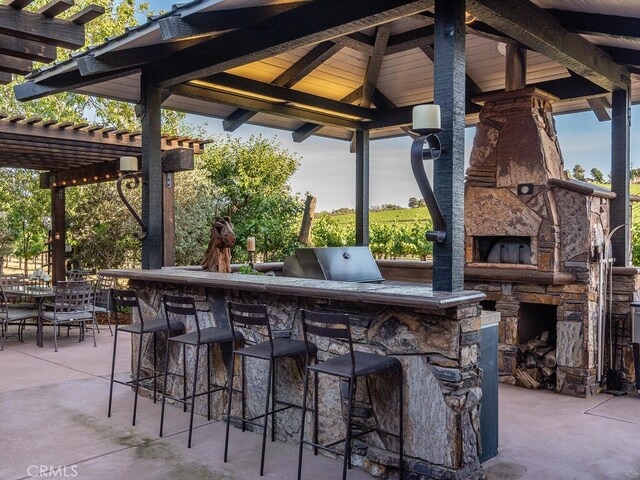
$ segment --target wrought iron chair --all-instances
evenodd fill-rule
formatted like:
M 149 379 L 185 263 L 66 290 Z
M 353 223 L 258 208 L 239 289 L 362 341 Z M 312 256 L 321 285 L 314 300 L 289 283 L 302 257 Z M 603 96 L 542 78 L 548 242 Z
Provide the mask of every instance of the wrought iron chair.
M 111 289 L 110 296 L 115 317 L 114 342 L 112 360 L 108 409 L 108 417 L 111 417 L 112 408 L 113 388 L 114 382 L 128 387 L 134 386 L 134 403 L 132 425 L 135 426 L 136 422 L 137 406 L 139 386 L 141 382 L 152 379 L 154 392 L 153 400 L 156 404 L 157 390 L 157 378 L 163 374 L 157 371 L 157 359 L 156 350 L 158 333 L 164 333 L 168 336 L 184 331 L 184 323 L 175 321 L 169 322 L 160 317 L 150 320 L 145 320 L 142 314 L 138 297 L 135 290 L 123 290 Z M 114 379 L 116 352 L 117 348 L 118 332 L 125 332 L 135 335 L 139 335 L 137 364 L 134 378 L 128 381 L 123 381 Z M 143 339 L 143 334 L 153 333 L 153 352 L 154 370 L 152 375 L 142 378 L 140 377 Z M 120 315 L 127 310 L 133 314 L 133 310 L 138 313 L 139 322 L 130 324 L 120 324 Z
M 165 372 L 164 393 L 162 403 L 160 430 L 159 436 L 163 437 L 163 427 L 165 403 L 167 397 L 182 404 L 185 412 L 189 402 L 191 406 L 188 441 L 188 448 L 191 448 L 193 424 L 195 407 L 195 400 L 197 396 L 207 395 L 208 420 L 211 420 L 211 393 L 223 390 L 227 390 L 228 386 L 212 384 L 211 379 L 211 346 L 217 344 L 221 346 L 225 344 L 230 346 L 236 338 L 229 329 L 214 327 L 202 328 L 196 310 L 194 299 L 190 297 L 166 295 L 162 295 L 167 322 L 177 317 L 193 317 L 197 330 L 170 338 L 167 347 L 165 359 Z M 182 344 L 183 368 L 182 374 L 169 372 L 169 355 L 171 343 Z M 207 345 L 207 389 L 203 392 L 197 392 L 200 347 Z M 195 360 L 193 376 L 193 386 L 191 395 L 187 395 L 186 349 L 187 345 L 195 347 Z M 167 393 L 167 381 L 168 375 L 182 376 L 183 382 L 183 394 L 182 398 L 169 397 Z
M 37 319 L 38 313 L 37 309 L 33 308 L 12 308 L 8 302 L 2 285 L 0 282 L 0 316 L 2 340 L 2 344 L 0 346 L 0 351 L 3 351 L 8 334 L 8 325 L 15 322 L 20 324 L 19 329 L 18 337 L 21 342 L 21 336 L 22 326 L 27 319 L 33 318 Z
M 67 280 L 72 281 L 89 280 L 89 277 L 94 273 L 90 270 L 69 270 L 67 271 L 66 272 L 66 276 Z
M 234 365 L 236 355 L 240 355 L 242 364 L 241 371 L 241 417 L 231 416 L 232 394 L 228 395 L 227 422 L 225 436 L 224 462 L 227 462 L 230 424 L 232 420 L 241 422 L 243 432 L 246 424 L 262 428 L 262 442 L 260 466 L 260 476 L 263 476 L 266 440 L 269 415 L 271 419 L 271 440 L 275 442 L 275 414 L 290 408 L 301 406 L 276 399 L 276 360 L 283 358 L 294 358 L 305 357 L 305 364 L 309 363 L 310 355 L 314 355 L 318 348 L 313 344 L 287 338 L 274 338 L 272 332 L 266 305 L 228 303 L 228 314 L 232 332 L 236 341 L 240 334 L 236 327 L 261 327 L 266 330 L 268 339 L 264 341 L 238 349 L 234 348 L 232 357 Z M 245 408 L 245 356 L 264 360 L 269 362 L 265 400 L 264 414 L 247 419 Z M 233 373 L 230 377 L 230 392 L 233 392 Z M 263 419 L 261 423 L 256 420 Z M 275 407 L 282 404 L 281 408 Z
M 6 304 L 7 308 L 11 309 L 28 310 L 33 310 L 37 308 L 36 303 L 23 296 L 13 296 L 11 297 L 5 296 Z M 26 278 L 24 274 L 2 274 L 0 277 L 0 286 L 7 288 L 25 287 L 26 283 Z M 20 342 L 23 342 L 23 334 L 29 318 L 23 320 L 19 323 L 17 335 Z M 33 325 L 37 325 L 37 314 L 33 323 Z
M 112 337 L 114 335 L 111 323 L 111 291 L 115 285 L 115 279 L 114 277 L 98 274 L 95 284 L 94 305 L 94 313 L 106 313 L 108 326 Z
M 58 281 L 56 288 L 56 293 L 52 311 L 43 310 L 41 314 L 42 320 L 54 325 L 54 350 L 58 352 L 56 328 L 65 325 L 69 326 L 75 324 L 79 326 L 79 342 L 84 340 L 85 331 L 84 324 L 88 322 L 92 322 L 93 332 L 93 339 L 94 347 L 97 346 L 95 335 L 96 324 L 93 310 L 94 294 L 94 288 L 89 282 L 83 281 Z
M 301 479 L 303 448 L 305 444 L 312 446 L 315 454 L 319 448 L 343 456 L 343 469 L 342 480 L 346 479 L 347 469 L 351 467 L 351 441 L 374 431 L 399 439 L 399 457 L 400 479 L 403 479 L 404 461 L 403 416 L 403 380 L 402 365 L 398 359 L 390 356 L 383 356 L 365 352 L 354 351 L 348 314 L 324 313 L 302 310 L 302 323 L 305 342 L 310 345 L 309 336 L 339 339 L 348 343 L 349 353 L 331 358 L 323 362 L 317 362 L 313 365 L 308 364 L 305 373 L 304 397 L 300 436 L 297 480 Z M 358 378 L 364 377 L 366 382 L 370 375 L 389 375 L 396 375 L 398 380 L 398 433 L 385 432 L 376 426 L 360 425 L 354 422 L 354 408 Z M 347 383 L 346 395 L 341 392 L 342 397 L 346 396 L 346 437 L 323 445 L 318 442 L 318 423 L 317 374 L 332 375 Z M 314 442 L 304 440 L 305 420 L 307 411 L 308 383 L 310 371 L 314 373 Z M 331 447 L 344 442 L 344 453 Z

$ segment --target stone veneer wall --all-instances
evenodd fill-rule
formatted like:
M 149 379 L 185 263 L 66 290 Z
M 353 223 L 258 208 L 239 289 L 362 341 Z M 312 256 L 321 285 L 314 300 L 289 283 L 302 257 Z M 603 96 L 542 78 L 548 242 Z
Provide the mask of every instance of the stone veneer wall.
M 351 316 L 356 350 L 397 356 L 403 364 L 405 387 L 405 460 L 414 480 L 480 478 L 483 474 L 478 458 L 480 446 L 479 429 L 479 412 L 481 372 L 478 367 L 480 320 L 478 307 L 474 304 L 436 311 L 427 311 L 411 308 L 324 300 L 300 297 L 278 296 L 244 292 L 237 292 L 131 281 L 131 286 L 139 292 L 146 319 L 159 313 L 161 292 L 186 294 L 195 297 L 199 316 L 205 325 L 228 326 L 225 308 L 226 300 L 254 303 L 267 303 L 274 329 L 291 329 L 293 338 L 301 338 L 300 308 L 346 312 Z M 377 476 L 397 475 L 397 440 L 371 434 L 365 438 L 367 446 L 355 449 L 352 462 Z M 335 377 L 320 376 L 320 442 L 344 436 L 344 423 L 340 414 L 339 386 Z M 381 378 L 371 381 L 373 411 L 383 429 L 397 432 L 397 399 L 393 385 Z M 278 366 L 277 392 L 280 397 L 300 404 L 302 396 L 303 359 L 297 362 L 285 360 Z M 266 368 L 255 360 L 255 367 L 247 361 L 247 412 L 250 417 L 263 410 Z M 290 409 L 277 415 L 277 436 L 280 440 L 298 443 L 300 409 Z M 143 370 L 152 369 L 154 354 L 164 361 L 165 342 L 161 340 L 155 353 L 149 337 L 143 345 Z M 345 343 L 338 341 L 323 341 L 318 344 L 320 360 L 348 352 Z M 228 380 L 221 353 L 216 347 L 212 354 L 215 366 L 211 375 L 216 382 L 223 384 Z M 226 393 L 213 394 L 212 411 L 214 418 L 220 419 L 224 411 Z M 202 354 L 198 387 L 206 389 L 206 364 Z M 181 363 L 177 350 L 171 353 L 170 371 L 179 371 Z M 169 391 L 176 396 L 181 394 L 181 380 L 177 378 L 169 383 Z M 206 395 L 196 400 L 196 412 L 206 414 Z M 191 351 L 187 356 L 188 370 L 192 372 L 194 356 Z M 265 338 L 260 332 L 252 331 L 246 334 L 257 340 Z M 132 365 L 136 362 L 137 345 L 134 338 Z M 310 414 L 306 432 L 312 431 Z M 233 403 L 238 414 L 239 399 Z M 196 327 L 187 325 L 189 332 Z
M 632 312 L 629 303 L 640 300 L 640 268 L 634 267 L 614 267 L 613 272 L 613 320 L 614 324 L 618 325 L 619 333 L 618 345 L 621 350 L 623 359 L 621 371 L 623 380 L 625 383 L 625 388 L 629 391 L 635 391 L 635 379 L 638 372 L 635 371 L 633 359 L 633 352 L 631 342 L 631 332 Z

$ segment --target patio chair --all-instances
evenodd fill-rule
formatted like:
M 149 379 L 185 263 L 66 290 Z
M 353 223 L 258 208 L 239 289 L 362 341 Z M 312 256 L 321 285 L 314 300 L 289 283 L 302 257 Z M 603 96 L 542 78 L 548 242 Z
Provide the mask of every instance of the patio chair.
M 10 296 L 6 295 L 7 306 L 9 309 L 30 310 L 37 309 L 37 304 L 25 296 Z M 23 274 L 2 274 L 0 277 L 0 286 L 10 289 L 20 287 L 24 287 L 26 284 L 26 276 Z M 26 319 L 19 323 L 18 332 L 18 338 L 20 342 L 22 342 L 25 328 L 28 324 L 27 319 Z M 37 315 L 34 321 L 28 325 L 37 325 Z
M 66 272 L 66 276 L 67 280 L 74 281 L 85 280 L 89 280 L 89 277 L 94 273 L 90 270 L 69 270 L 67 271 Z
M 319 448 L 337 455 L 343 455 L 343 467 L 342 480 L 346 479 L 347 469 L 351 467 L 352 440 L 373 432 L 399 438 L 399 457 L 400 479 L 403 478 L 404 461 L 403 414 L 403 378 L 402 365 L 397 358 L 364 352 L 354 351 L 348 314 L 324 313 L 302 310 L 302 323 L 305 342 L 310 345 L 309 336 L 339 339 L 348 344 L 349 353 L 334 357 L 322 362 L 317 362 L 313 365 L 307 364 L 304 381 L 303 408 L 300 432 L 298 467 L 297 480 L 301 479 L 303 449 L 304 444 L 312 446 L 315 454 Z M 380 429 L 377 424 L 374 426 L 358 424 L 353 415 L 358 379 L 364 377 L 369 392 L 368 377 L 372 375 L 394 375 L 397 379 L 396 387 L 398 394 L 398 433 L 388 432 Z M 322 444 L 318 442 L 318 373 L 334 376 L 347 383 L 347 392 L 341 392 L 342 397 L 346 396 L 346 434 L 345 438 Z M 314 414 L 314 441 L 307 441 L 304 437 L 306 412 L 312 410 Z M 314 372 L 314 408 L 308 409 L 307 404 L 309 372 Z M 339 451 L 333 447 L 340 443 L 344 443 L 344 452 Z
M 0 346 L 0 351 L 3 351 L 8 334 L 8 327 L 10 323 L 20 323 L 18 337 L 21 341 L 21 335 L 22 325 L 27 319 L 38 318 L 38 311 L 34 308 L 12 308 L 8 302 L 2 284 L 0 284 L 0 316 L 2 339 L 2 343 Z
M 106 313 L 108 325 L 111 335 L 114 336 L 111 324 L 111 291 L 115 284 L 115 279 L 114 277 L 98 274 L 95 284 L 94 309 L 94 313 Z
M 241 304 L 228 302 L 228 315 L 234 337 L 234 345 L 238 345 L 237 341 L 240 337 L 240 333 L 235 327 L 257 327 L 266 330 L 268 340 L 239 348 L 234 348 L 232 356 L 232 364 L 235 364 L 235 358 L 239 355 L 242 361 L 241 378 L 241 417 L 231 416 L 232 395 L 229 395 L 227 409 L 227 420 L 225 436 L 224 462 L 227 462 L 230 422 L 234 420 L 241 422 L 243 431 L 247 424 L 262 428 L 262 442 L 260 466 L 260 476 L 263 476 L 267 430 L 269 417 L 271 417 L 271 441 L 275 441 L 275 414 L 293 407 L 301 407 L 292 403 L 277 399 L 276 390 L 276 359 L 305 357 L 305 364 L 308 364 L 310 356 L 316 354 L 317 349 L 314 344 L 287 338 L 274 338 L 272 332 L 266 305 L 254 304 Z M 245 407 L 245 357 L 268 361 L 264 413 L 251 418 L 246 418 Z M 233 392 L 233 373 L 230 378 L 230 391 Z
M 42 313 L 42 320 L 54 325 L 54 348 L 57 353 L 57 340 L 56 327 L 76 325 L 79 327 L 79 342 L 84 340 L 85 329 L 83 325 L 88 322 L 92 322 L 94 347 L 97 346 L 95 336 L 96 330 L 95 315 L 93 310 L 94 294 L 94 288 L 89 282 L 83 281 L 60 281 L 57 283 L 55 300 L 53 304 L 53 311 L 44 310 Z

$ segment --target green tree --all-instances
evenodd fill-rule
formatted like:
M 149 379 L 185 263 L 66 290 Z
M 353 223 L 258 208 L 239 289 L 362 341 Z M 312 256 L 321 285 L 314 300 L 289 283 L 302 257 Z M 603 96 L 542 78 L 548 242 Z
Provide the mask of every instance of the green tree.
M 585 181 L 585 171 L 583 167 L 579 164 L 576 164 L 573 169 L 573 177 L 578 180 L 583 181 Z
M 253 135 L 246 141 L 228 136 L 217 138 L 203 156 L 203 164 L 211 182 L 218 187 L 219 195 L 218 207 L 221 213 L 230 211 L 237 239 L 233 252 L 233 260 L 242 261 L 247 259 L 245 240 L 249 236 L 255 236 L 258 251 L 266 261 L 279 260 L 291 253 L 299 244 L 296 237 L 303 205 L 303 200 L 291 192 L 289 181 L 299 165 L 299 157 L 283 148 L 276 140 Z
M 601 184 L 605 183 L 604 175 L 603 174 L 599 169 L 594 167 L 590 170 L 591 176 L 594 182 Z
M 426 206 L 425 202 L 423 199 L 419 199 L 415 197 L 410 197 L 408 203 L 408 207 L 411 208 L 417 208 Z

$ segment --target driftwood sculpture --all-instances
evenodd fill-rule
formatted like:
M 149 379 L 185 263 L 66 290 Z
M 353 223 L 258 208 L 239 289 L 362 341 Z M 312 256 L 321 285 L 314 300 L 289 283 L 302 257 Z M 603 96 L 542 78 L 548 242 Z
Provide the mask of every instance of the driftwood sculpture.
M 211 235 L 207 250 L 202 265 L 203 270 L 212 272 L 231 273 L 231 248 L 235 243 L 235 234 L 229 216 L 222 217 L 217 215 L 211 229 Z

